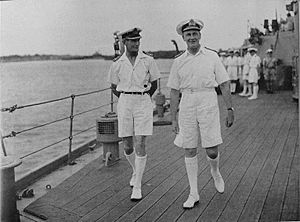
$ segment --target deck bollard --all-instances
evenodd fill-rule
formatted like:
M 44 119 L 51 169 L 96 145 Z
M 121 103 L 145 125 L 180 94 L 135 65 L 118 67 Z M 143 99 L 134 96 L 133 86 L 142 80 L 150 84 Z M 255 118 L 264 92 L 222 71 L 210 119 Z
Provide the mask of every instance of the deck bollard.
M 158 117 L 164 117 L 164 105 L 166 100 L 165 95 L 159 92 L 155 97 L 155 102 L 157 111 Z
M 18 166 L 22 163 L 21 160 L 16 158 L 12 156 L 2 156 L 1 159 L 1 188 L 0 186 L 1 192 L 1 221 L 4 222 L 18 222 L 21 220 L 20 219 L 16 204 L 16 194 L 15 179 L 15 175 L 14 168 Z
M 112 112 L 106 114 L 99 119 L 96 120 L 97 134 L 97 142 L 99 142 L 103 144 L 103 161 L 105 162 L 105 166 L 110 166 L 115 164 L 120 159 L 119 156 L 119 143 L 122 139 L 118 137 L 118 121 L 116 113 Z

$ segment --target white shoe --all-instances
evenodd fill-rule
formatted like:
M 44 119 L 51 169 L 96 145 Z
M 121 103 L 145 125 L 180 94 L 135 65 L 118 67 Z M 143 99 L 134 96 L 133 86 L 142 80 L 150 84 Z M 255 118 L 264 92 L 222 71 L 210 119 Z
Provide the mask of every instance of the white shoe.
M 246 96 L 246 93 L 242 92 L 243 93 L 239 93 L 239 96 Z
M 212 177 L 213 175 L 214 183 L 215 187 L 218 192 L 220 193 L 224 193 L 225 186 L 224 181 L 220 173 L 221 172 L 213 173 L 211 170 Z
M 132 176 L 130 180 L 130 186 L 133 187 L 135 182 L 136 176 L 135 172 L 133 175 L 132 173 Z
M 142 199 L 141 188 L 135 187 L 133 187 L 132 191 L 131 200 L 135 201 L 138 200 Z
M 196 195 L 189 194 L 189 196 L 186 202 L 183 203 L 183 208 L 188 209 L 190 209 L 194 207 L 196 203 L 197 204 L 199 201 L 199 196 L 198 194 Z
M 248 98 L 248 100 L 252 100 L 257 99 L 257 96 L 252 95 L 252 96 Z
M 253 94 L 248 92 L 245 96 L 253 96 L 251 95 Z

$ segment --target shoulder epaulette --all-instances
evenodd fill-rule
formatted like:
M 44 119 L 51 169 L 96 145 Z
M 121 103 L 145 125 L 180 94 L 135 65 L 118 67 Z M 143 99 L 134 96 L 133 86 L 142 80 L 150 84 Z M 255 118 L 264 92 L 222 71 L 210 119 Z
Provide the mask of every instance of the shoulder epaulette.
M 115 62 L 123 55 L 120 55 L 116 57 L 113 59 L 113 62 Z
M 173 57 L 176 58 L 177 58 L 186 52 L 184 51 L 186 50 L 182 51 L 178 54 Z
M 212 51 L 216 53 L 219 53 L 215 50 L 207 47 L 203 47 L 206 49 Z
M 148 52 L 143 51 L 143 53 L 151 57 L 153 57 L 153 54 L 152 54 Z

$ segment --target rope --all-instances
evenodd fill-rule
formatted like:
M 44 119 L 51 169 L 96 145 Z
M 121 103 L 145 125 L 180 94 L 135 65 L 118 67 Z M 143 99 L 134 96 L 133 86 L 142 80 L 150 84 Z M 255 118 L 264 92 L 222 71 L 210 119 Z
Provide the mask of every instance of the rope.
M 23 217 L 32 221 L 37 222 L 38 222 L 38 221 L 31 218 L 27 216 L 22 214 L 18 211 L 18 214 Z
M 36 153 L 41 151 L 45 149 L 55 145 L 69 139 L 69 137 L 65 138 L 54 143 L 46 146 L 31 153 L 29 153 L 19 158 L 22 159 Z

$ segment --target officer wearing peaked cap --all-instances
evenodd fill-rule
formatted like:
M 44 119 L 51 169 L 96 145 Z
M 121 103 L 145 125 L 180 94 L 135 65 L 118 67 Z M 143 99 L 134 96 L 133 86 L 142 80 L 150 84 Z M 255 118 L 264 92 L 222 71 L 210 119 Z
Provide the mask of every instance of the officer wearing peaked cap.
M 195 19 L 189 19 L 191 20 L 186 20 L 182 22 L 177 26 L 176 30 L 179 35 L 182 35 L 184 31 L 192 30 L 196 30 L 201 31 L 204 26 L 204 24 L 201 20 Z
M 133 187 L 131 196 L 131 200 L 139 200 L 142 198 L 141 185 L 142 178 L 146 163 L 147 157 L 145 145 L 146 136 L 152 135 L 153 129 L 153 108 L 151 98 L 157 87 L 157 79 L 161 76 L 156 63 L 153 58 L 139 50 L 141 35 L 140 36 L 141 29 L 137 28 L 134 28 L 118 34 L 125 47 L 125 52 L 118 58 L 114 61 L 110 68 L 108 76 L 108 81 L 111 85 L 114 94 L 119 97 L 117 106 L 118 116 L 118 135 L 122 138 L 124 146 L 125 156 L 131 166 L 133 171 L 131 179 L 129 183 Z
M 176 28 L 177 33 L 181 35 L 187 46 L 187 50 L 180 56 L 175 59 L 171 69 L 167 85 L 171 89 L 170 98 L 171 108 L 172 128 L 176 135 L 174 142 L 176 146 L 184 148 L 185 156 L 185 165 L 188 177 L 190 188 L 190 193 L 188 199 L 183 205 L 184 208 L 192 208 L 199 201 L 199 197 L 197 184 L 198 166 L 197 152 L 199 132 L 200 132 L 202 147 L 206 149 L 207 158 L 211 167 L 211 171 L 217 191 L 221 193 L 224 192 L 224 182 L 219 170 L 219 158 L 218 145 L 222 143 L 219 112 L 217 96 L 215 89 L 219 84 L 228 111 L 226 121 L 226 126 L 229 127 L 233 124 L 234 116 L 229 85 L 229 77 L 217 53 L 204 47 L 200 44 L 201 34 L 200 32 L 204 26 L 203 21 L 196 19 L 190 19 L 180 23 Z M 179 105 L 179 94 L 182 93 L 182 97 Z M 177 118 L 177 112 L 179 106 L 179 113 Z

